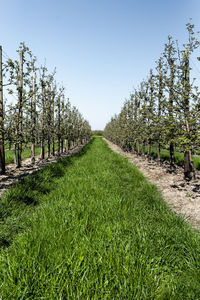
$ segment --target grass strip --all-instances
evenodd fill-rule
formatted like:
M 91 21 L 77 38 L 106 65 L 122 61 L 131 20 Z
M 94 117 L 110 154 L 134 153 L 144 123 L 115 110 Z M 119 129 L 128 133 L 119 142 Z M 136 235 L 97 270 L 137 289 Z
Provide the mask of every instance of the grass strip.
M 9 150 L 5 152 L 5 158 L 6 164 L 14 163 L 14 154 L 13 150 Z M 22 151 L 22 160 L 26 159 L 27 158 L 31 157 L 31 148 L 24 148 Z M 41 149 L 41 147 L 40 146 L 36 146 L 35 149 L 35 156 L 36 156 L 40 155 Z M 57 142 L 55 145 L 55 151 L 57 151 L 58 147 Z M 45 153 L 47 153 L 47 146 L 45 146 Z
M 183 167 L 184 165 L 184 154 L 179 152 L 175 152 L 174 155 L 174 162 L 179 166 Z M 160 155 L 161 159 L 161 161 L 170 161 L 170 155 L 169 151 L 165 149 L 161 149 Z M 198 170 L 200 170 L 200 157 L 196 155 L 194 155 L 193 158 L 194 168 Z M 157 159 L 157 150 L 155 146 L 153 146 L 151 147 L 150 156 L 153 157 L 155 159 Z M 148 152 L 148 148 L 146 145 L 145 150 L 145 154 L 149 153 Z
M 80 154 L 70 158 L 65 158 L 32 176 L 16 186 L 1 200 L 4 204 L 4 214 L 2 224 L 6 224 L 11 219 L 16 226 L 21 225 L 20 233 L 16 233 L 10 247 L 2 248 L 0 255 L 0 284 L 1 288 L 0 297 L 4 299 L 174 299 L 200 299 L 200 237 L 181 217 L 177 217 L 167 206 L 158 192 L 156 187 L 148 182 L 139 171 L 124 158 L 110 150 L 105 142 L 100 138 L 95 138 Z M 8 216 L 6 212 L 10 201 L 12 208 Z M 23 184 L 26 189 L 23 193 Z M 25 202 L 30 200 L 29 205 Z

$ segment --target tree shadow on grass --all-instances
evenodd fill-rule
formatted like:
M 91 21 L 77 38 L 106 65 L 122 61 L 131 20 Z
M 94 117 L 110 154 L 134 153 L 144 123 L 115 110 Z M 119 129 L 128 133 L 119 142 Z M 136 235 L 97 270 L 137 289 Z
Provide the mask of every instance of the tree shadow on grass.
M 23 202 L 28 205 L 33 204 L 37 204 L 36 198 L 31 200 L 30 192 L 33 192 L 32 198 L 34 198 L 34 191 L 42 195 L 47 194 L 55 188 L 56 184 L 54 183 L 55 179 L 63 177 L 67 171 L 67 167 L 72 166 L 75 160 L 86 154 L 91 147 L 93 142 L 93 139 L 91 142 L 82 148 L 79 152 L 71 154 L 70 156 L 63 158 L 58 158 L 57 162 L 53 162 L 45 166 L 40 170 L 36 170 L 31 174 L 27 173 L 16 176 L 16 178 L 21 181 L 12 183 L 12 187 L 9 191 L 5 196 L 8 201 Z
M 20 216 L 25 213 L 28 212 L 28 213 L 33 212 L 40 203 L 41 198 L 49 193 L 56 188 L 57 184 L 57 179 L 63 177 L 67 171 L 67 168 L 73 165 L 75 160 L 80 158 L 88 152 L 92 145 L 93 141 L 82 148 L 79 152 L 72 155 L 68 157 L 58 159 L 58 161 L 47 165 L 40 170 L 35 172 L 28 176 L 24 178 L 20 179 L 20 182 L 14 183 L 12 187 L 3 197 L 0 202 L 0 220 L 2 227 L 0 231 L 0 247 L 8 247 L 11 243 L 15 235 L 24 230 L 21 218 Z

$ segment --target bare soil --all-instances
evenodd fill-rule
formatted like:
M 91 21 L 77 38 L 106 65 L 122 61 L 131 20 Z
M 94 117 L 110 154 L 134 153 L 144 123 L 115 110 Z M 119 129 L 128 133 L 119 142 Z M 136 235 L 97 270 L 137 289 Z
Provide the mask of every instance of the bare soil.
M 105 139 L 111 149 L 116 152 L 128 158 L 130 162 L 136 166 L 144 175 L 150 182 L 156 184 L 164 199 L 175 213 L 178 215 L 182 215 L 195 228 L 200 229 L 200 173 L 198 170 L 196 173 L 196 179 L 189 182 L 184 180 L 183 172 L 183 168 L 177 167 L 176 166 L 176 170 L 172 173 L 170 171 L 168 162 L 160 166 L 155 160 L 149 160 L 145 157 L 138 156 L 135 154 L 128 152 L 124 152 L 121 148 L 116 145 Z
M 10 164 L 6 166 L 6 172 L 4 175 L 0 175 L 0 198 L 6 190 L 6 189 L 10 187 L 21 179 L 39 170 L 48 164 L 55 162 L 60 158 L 68 157 L 73 155 L 79 152 L 83 147 L 83 145 L 79 145 L 81 146 L 76 147 L 68 152 L 61 153 L 59 157 L 57 154 L 48 158 L 46 153 L 45 159 L 41 160 L 39 155 L 35 157 L 35 164 L 31 164 L 31 158 L 23 159 L 21 168 L 16 168 L 16 164 Z

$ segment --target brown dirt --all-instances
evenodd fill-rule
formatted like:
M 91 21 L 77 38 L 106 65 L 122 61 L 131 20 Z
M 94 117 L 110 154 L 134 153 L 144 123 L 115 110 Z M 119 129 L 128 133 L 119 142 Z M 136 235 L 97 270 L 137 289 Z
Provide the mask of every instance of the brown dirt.
M 195 227 L 195 228 L 200 229 L 200 186 L 199 182 L 200 176 L 200 172 L 196 172 L 196 179 L 189 182 L 185 182 L 183 175 L 183 169 L 179 167 L 172 173 L 169 172 L 169 165 L 166 163 L 165 165 L 159 166 L 157 162 L 153 160 L 148 160 L 147 158 L 141 157 L 129 152 L 124 152 L 121 148 L 116 145 L 105 139 L 111 149 L 116 152 L 128 158 L 130 162 L 134 164 L 144 175 L 149 181 L 157 185 L 158 188 L 163 196 L 164 199 L 172 209 L 177 215 L 181 215 Z
M 36 156 L 35 164 L 31 164 L 31 158 L 24 159 L 22 162 L 22 167 L 20 168 L 16 168 L 15 164 L 10 164 L 6 166 L 6 172 L 4 175 L 0 175 L 0 198 L 4 192 L 15 183 L 21 179 L 39 170 L 48 164 L 51 163 L 55 162 L 60 158 L 71 156 L 80 151 L 83 147 L 83 145 L 74 148 L 67 153 L 63 153 L 58 156 L 58 155 L 47 158 L 47 153 L 44 160 L 40 160 L 40 155 Z

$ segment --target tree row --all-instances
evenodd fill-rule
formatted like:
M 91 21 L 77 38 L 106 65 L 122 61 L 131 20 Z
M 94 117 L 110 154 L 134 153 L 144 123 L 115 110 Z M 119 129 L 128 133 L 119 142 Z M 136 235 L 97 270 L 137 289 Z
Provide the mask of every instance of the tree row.
M 200 99 L 199 88 L 195 83 L 195 79 L 191 80 L 191 71 L 190 60 L 195 51 L 199 46 L 199 41 L 195 32 L 193 24 L 188 23 L 186 26 L 188 34 L 188 42 L 180 48 L 178 42 L 173 40 L 171 36 L 168 37 L 168 41 L 165 45 L 163 52 L 161 56 L 156 63 L 155 70 L 151 69 L 146 80 L 143 80 L 137 89 L 132 92 L 129 100 L 126 100 L 119 115 L 115 115 L 106 126 L 104 132 L 106 137 L 113 142 L 117 144 L 126 151 L 133 151 L 139 155 L 145 155 L 145 149 L 148 148 L 148 152 L 147 156 L 150 157 L 151 150 L 152 146 L 157 148 L 157 159 L 160 164 L 161 158 L 160 153 L 162 148 L 169 150 L 170 156 L 170 168 L 175 169 L 174 156 L 175 149 L 184 153 L 184 175 L 186 179 L 191 179 L 195 174 L 192 159 L 192 155 L 199 148 L 200 128 Z
M 4 54 L 0 45 L 0 170 L 2 174 L 5 173 L 5 146 L 9 148 L 13 147 L 16 166 L 21 167 L 23 144 L 27 144 L 31 146 L 31 162 L 35 164 L 35 146 L 41 145 L 41 159 L 45 158 L 45 147 L 47 147 L 47 156 L 55 155 L 55 144 L 57 149 L 57 155 L 67 151 L 76 145 L 85 143 L 91 138 L 91 129 L 89 123 L 83 117 L 76 107 L 72 106 L 69 100 L 65 95 L 65 91 L 64 87 L 56 82 L 55 76 L 56 70 L 49 74 L 46 64 L 37 68 L 37 60 L 28 47 L 21 43 L 17 52 L 19 58 L 15 60 L 8 58 L 3 62 L 2 58 Z M 3 88 L 8 97 L 14 99 L 14 103 L 4 104 L 7 102 L 3 98 Z

